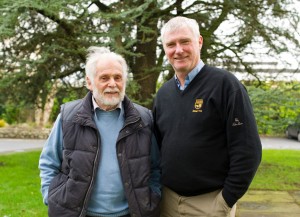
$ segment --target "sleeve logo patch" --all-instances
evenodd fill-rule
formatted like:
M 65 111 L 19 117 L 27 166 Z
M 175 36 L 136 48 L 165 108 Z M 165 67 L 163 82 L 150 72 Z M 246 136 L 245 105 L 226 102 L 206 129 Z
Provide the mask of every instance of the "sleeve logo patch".
M 244 124 L 240 122 L 238 118 L 235 118 L 234 122 L 233 122 L 232 126 L 239 126 Z

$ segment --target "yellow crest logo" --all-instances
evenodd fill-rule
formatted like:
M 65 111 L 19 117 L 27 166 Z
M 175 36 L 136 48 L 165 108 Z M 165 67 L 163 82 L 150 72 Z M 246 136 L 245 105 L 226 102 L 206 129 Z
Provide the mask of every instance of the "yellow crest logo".
M 203 99 L 196 99 L 194 106 L 194 110 L 191 112 L 202 112 L 201 108 L 202 108 L 203 103 Z

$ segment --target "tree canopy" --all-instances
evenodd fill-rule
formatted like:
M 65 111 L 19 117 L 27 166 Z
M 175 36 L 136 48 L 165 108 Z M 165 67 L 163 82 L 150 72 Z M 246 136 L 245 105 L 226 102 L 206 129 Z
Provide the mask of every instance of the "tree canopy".
M 84 73 L 86 49 L 90 46 L 107 46 L 124 56 L 130 66 L 130 84 L 135 87 L 128 90 L 132 98 L 150 107 L 152 98 L 156 91 L 157 85 L 174 74 L 165 59 L 160 40 L 160 29 L 163 24 L 172 17 L 180 15 L 196 19 L 199 23 L 201 34 L 204 38 L 204 45 L 202 49 L 201 56 L 205 63 L 222 66 L 234 70 L 236 63 L 242 65 L 247 73 L 255 74 L 251 65 L 245 57 L 259 58 L 262 54 L 275 57 L 282 52 L 293 52 L 299 55 L 299 35 L 296 30 L 299 23 L 299 15 L 292 6 L 293 0 L 142 0 L 89 1 L 81 0 L 62 1 L 58 0 L 18 0 L 12 1 L 0 0 L 0 84 L 1 102 L 12 100 L 17 104 L 21 102 L 26 104 L 45 105 L 50 96 L 63 93 L 59 90 L 79 89 L 84 87 Z M 266 49 L 261 51 L 257 47 Z

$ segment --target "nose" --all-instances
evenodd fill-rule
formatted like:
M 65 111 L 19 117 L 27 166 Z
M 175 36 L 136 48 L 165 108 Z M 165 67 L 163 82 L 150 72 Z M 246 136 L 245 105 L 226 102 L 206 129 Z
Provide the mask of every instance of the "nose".
M 114 78 L 110 78 L 109 81 L 108 86 L 111 87 L 116 87 L 116 82 Z
M 182 53 L 183 51 L 182 47 L 179 43 L 178 45 L 177 43 L 175 52 L 178 53 Z

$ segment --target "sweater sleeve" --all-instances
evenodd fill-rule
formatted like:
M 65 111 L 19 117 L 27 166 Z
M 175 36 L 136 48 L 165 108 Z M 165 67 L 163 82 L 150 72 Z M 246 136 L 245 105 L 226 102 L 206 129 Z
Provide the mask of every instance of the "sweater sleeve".
M 63 143 L 62 140 L 62 134 L 61 119 L 59 114 L 55 122 L 52 130 L 43 148 L 41 155 L 40 154 L 39 164 L 41 183 L 41 190 L 44 204 L 48 205 L 48 189 L 51 182 L 53 178 L 57 175 L 59 171 L 61 166 L 62 156 Z
M 230 162 L 228 175 L 225 181 L 222 194 L 227 204 L 231 207 L 245 194 L 253 179 L 261 160 L 262 153 L 262 149 L 254 115 L 249 97 L 245 88 L 240 83 L 240 88 L 230 93 L 227 99 L 225 113 L 225 124 L 227 135 L 227 141 L 229 158 Z
M 153 133 L 152 137 L 151 154 L 151 170 L 150 183 L 150 187 L 152 191 L 160 195 L 161 197 L 161 192 L 160 175 L 161 177 L 160 170 L 160 156 L 158 147 L 156 139 Z

